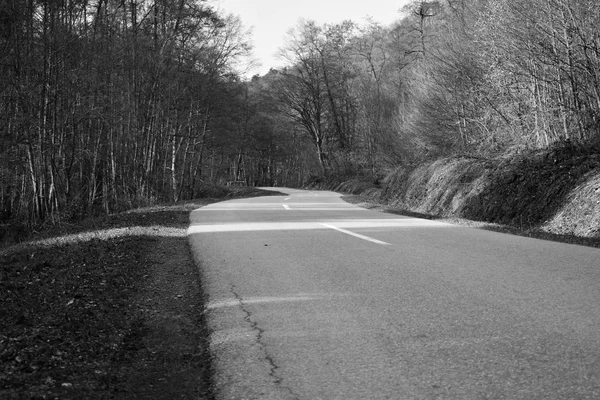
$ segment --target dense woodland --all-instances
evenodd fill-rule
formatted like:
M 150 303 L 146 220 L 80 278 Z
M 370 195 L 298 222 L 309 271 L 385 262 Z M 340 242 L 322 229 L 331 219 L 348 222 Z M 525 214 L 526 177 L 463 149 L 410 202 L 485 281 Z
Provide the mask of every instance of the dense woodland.
M 600 140 L 600 8 L 594 0 L 465 0 L 415 1 L 400 11 L 397 23 L 384 27 L 373 21 L 321 25 L 304 20 L 291 30 L 280 56 L 287 66 L 249 80 L 243 78 L 240 61 L 251 51 L 251 37 L 237 17 L 218 14 L 208 2 L 195 0 L 1 0 L 0 9 L 0 221 L 19 220 L 30 224 L 78 217 L 95 212 L 108 212 L 159 200 L 176 200 L 200 196 L 209 185 L 240 181 L 250 185 L 300 185 L 319 176 L 367 176 L 378 180 L 394 167 L 458 153 L 491 158 L 552 146 L 559 141 L 595 146 Z

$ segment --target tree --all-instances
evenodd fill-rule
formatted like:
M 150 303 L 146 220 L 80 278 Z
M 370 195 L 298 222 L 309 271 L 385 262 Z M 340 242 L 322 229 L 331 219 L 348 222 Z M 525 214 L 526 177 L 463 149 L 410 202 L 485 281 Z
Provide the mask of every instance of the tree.
M 202 182 L 211 129 L 215 127 L 211 120 L 226 101 L 215 101 L 223 86 L 242 85 L 236 75 L 236 60 L 249 50 L 246 34 L 238 18 L 219 15 L 202 0 L 136 0 L 128 1 L 116 0 L 52 2 L 35 0 L 8 0 L 0 3 L 0 82 L 0 138 L 0 205 L 3 218 L 27 219 L 30 224 L 101 211 L 105 212 L 158 199 L 176 200 L 184 196 L 193 196 Z

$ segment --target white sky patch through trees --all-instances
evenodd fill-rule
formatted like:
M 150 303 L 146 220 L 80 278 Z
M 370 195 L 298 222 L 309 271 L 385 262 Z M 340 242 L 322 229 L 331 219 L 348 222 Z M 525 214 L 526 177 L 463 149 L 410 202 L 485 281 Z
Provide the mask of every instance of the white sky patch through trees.
M 209 4 L 222 11 L 240 16 L 245 27 L 252 27 L 253 34 L 254 56 L 262 65 L 251 70 L 247 75 L 264 74 L 272 67 L 277 67 L 284 64 L 276 55 L 278 49 L 284 45 L 284 38 L 289 29 L 295 26 L 301 18 L 308 20 L 314 20 L 320 23 L 338 23 L 344 20 L 351 20 L 362 24 L 367 16 L 384 26 L 390 24 L 400 18 L 400 9 L 410 2 L 410 0 L 269 0 L 212 0 Z

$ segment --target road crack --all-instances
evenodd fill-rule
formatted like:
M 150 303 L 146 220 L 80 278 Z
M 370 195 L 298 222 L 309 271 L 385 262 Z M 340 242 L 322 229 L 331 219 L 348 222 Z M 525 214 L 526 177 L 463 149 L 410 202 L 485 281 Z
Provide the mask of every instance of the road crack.
M 268 352 L 267 347 L 263 340 L 263 338 L 265 331 L 259 326 L 257 322 L 253 320 L 251 311 L 247 309 L 243 297 L 237 292 L 236 285 L 231 285 L 231 291 L 238 303 L 241 310 L 244 314 L 244 319 L 256 334 L 256 343 L 262 351 L 264 360 L 269 364 L 269 375 L 276 386 L 290 393 L 295 399 L 300 400 L 300 396 L 294 392 L 291 388 L 283 384 L 283 378 L 278 375 L 277 371 L 279 368 L 272 356 Z

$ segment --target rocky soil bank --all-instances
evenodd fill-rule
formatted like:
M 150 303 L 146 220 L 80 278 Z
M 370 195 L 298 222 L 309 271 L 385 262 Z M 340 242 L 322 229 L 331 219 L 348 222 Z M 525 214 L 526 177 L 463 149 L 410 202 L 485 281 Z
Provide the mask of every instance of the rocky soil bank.
M 316 186 L 362 196 L 364 200 L 370 200 L 393 209 L 435 218 L 459 218 L 482 222 L 536 236 L 550 235 L 554 238 L 567 237 L 600 239 L 600 150 L 563 145 L 549 150 L 524 153 L 496 159 L 487 159 L 464 156 L 456 156 L 428 162 L 419 165 L 400 167 L 378 184 L 368 179 L 324 182 L 315 185 Z

